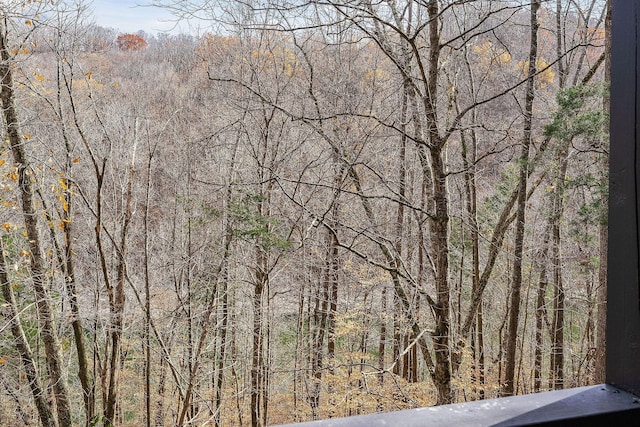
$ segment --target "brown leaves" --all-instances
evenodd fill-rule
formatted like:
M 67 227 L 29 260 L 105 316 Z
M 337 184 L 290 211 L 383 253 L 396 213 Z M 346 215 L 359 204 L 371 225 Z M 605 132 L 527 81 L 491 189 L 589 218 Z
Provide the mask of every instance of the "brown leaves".
M 118 47 L 121 51 L 134 52 L 142 49 L 147 47 L 147 43 L 145 39 L 138 35 L 125 33 L 127 34 L 122 34 L 117 37 L 116 43 Z

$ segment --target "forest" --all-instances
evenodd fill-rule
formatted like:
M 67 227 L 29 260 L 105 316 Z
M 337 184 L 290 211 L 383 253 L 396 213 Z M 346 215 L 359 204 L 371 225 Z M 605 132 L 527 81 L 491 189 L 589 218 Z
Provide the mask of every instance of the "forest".
M 124 33 L 97 25 L 85 0 L 0 1 L 0 101 L 2 105 L 0 173 L 0 426 L 264 426 L 460 402 L 603 383 L 606 292 L 610 0 L 153 0 L 180 20 L 199 20 L 198 34 Z

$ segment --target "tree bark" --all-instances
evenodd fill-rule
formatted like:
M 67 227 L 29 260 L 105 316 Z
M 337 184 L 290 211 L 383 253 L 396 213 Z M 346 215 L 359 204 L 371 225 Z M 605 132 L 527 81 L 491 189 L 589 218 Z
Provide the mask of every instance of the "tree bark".
M 518 190 L 515 237 L 514 242 L 514 261 L 511 279 L 510 306 L 506 346 L 505 377 L 502 385 L 501 396 L 512 396 L 515 391 L 515 381 L 516 355 L 521 299 L 522 277 L 522 267 L 524 243 L 526 199 L 529 162 L 529 151 L 532 134 L 533 102 L 535 95 L 535 78 L 538 42 L 538 19 L 537 14 L 540 7 L 540 0 L 534 0 L 531 4 L 530 37 L 530 49 L 528 59 L 529 63 L 526 87 L 523 137 L 521 143 L 521 151 L 519 159 L 520 167 Z
M 42 426 L 47 427 L 56 427 L 56 422 L 46 400 L 46 394 L 43 389 L 38 373 L 37 365 L 20 321 L 18 309 L 12 287 L 7 272 L 7 268 L 4 253 L 5 250 L 3 242 L 0 241 L 0 284 L 4 301 L 4 316 L 9 324 L 14 340 L 16 348 L 20 356 L 25 372 L 26 378 L 28 382 L 32 393 Z
M 596 330 L 595 373 L 594 381 L 598 383 L 604 383 L 606 379 L 606 353 L 607 287 L 608 241 L 608 229 L 606 215 L 603 211 L 599 226 L 599 245 L 600 261 L 598 273 L 599 285 L 596 293 L 597 307 Z M 611 26 L 612 0 L 607 0 L 607 9 L 605 21 L 605 82 L 610 83 L 611 77 L 610 73 L 611 67 Z M 601 178 L 601 205 L 606 212 L 606 206 L 608 206 L 608 173 L 605 172 Z M 603 111 L 608 115 L 610 108 L 610 101 L 609 92 L 606 92 L 603 100 Z M 608 156 L 602 156 L 602 171 L 608 171 L 609 167 Z
M 118 250 L 118 258 L 115 288 L 108 286 L 110 310 L 111 317 L 110 322 L 110 336 L 111 344 L 109 360 L 108 388 L 104 411 L 104 423 L 105 427 L 116 425 L 116 409 L 118 402 L 121 362 L 121 349 L 124 324 L 124 312 L 126 299 L 124 288 L 126 277 L 126 261 L 128 230 L 132 217 L 133 183 L 135 176 L 135 158 L 137 141 L 138 119 L 135 118 L 135 132 L 125 198 L 125 208 L 120 236 L 120 244 Z
M 543 353 L 544 343 L 544 334 L 543 328 L 548 322 L 546 308 L 546 300 L 545 296 L 548 283 L 547 261 L 549 241 L 549 231 L 547 231 L 543 240 L 543 248 L 538 262 L 540 270 L 536 296 L 535 329 L 534 366 L 533 374 L 534 378 L 533 392 L 537 392 L 541 391 L 542 379 Z
M 47 273 L 43 257 L 38 229 L 38 215 L 35 209 L 33 177 L 20 132 L 18 116 L 16 111 L 13 78 L 11 67 L 12 59 L 8 51 L 4 25 L 0 24 L 0 56 L 2 60 L 0 67 L 0 77 L 2 81 L 2 87 L 0 93 L 7 135 L 14 160 L 18 170 L 18 184 L 20 189 L 23 215 L 30 251 L 30 263 L 31 279 L 33 284 L 46 358 L 49 375 L 53 384 L 58 422 L 61 427 L 71 426 L 72 421 L 68 389 L 60 352 L 60 346 L 45 280 Z

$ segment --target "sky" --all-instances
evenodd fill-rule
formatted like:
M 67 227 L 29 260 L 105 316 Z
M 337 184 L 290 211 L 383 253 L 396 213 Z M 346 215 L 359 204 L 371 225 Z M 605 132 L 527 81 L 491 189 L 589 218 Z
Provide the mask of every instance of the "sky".
M 103 27 L 110 27 L 124 33 L 134 33 L 141 30 L 154 35 L 160 32 L 166 32 L 179 33 L 180 29 L 175 28 L 175 24 L 171 20 L 172 18 L 169 12 L 160 8 L 145 6 L 138 6 L 138 4 L 145 4 L 145 0 L 94 0 L 89 8 L 93 9 L 93 18 L 97 24 Z

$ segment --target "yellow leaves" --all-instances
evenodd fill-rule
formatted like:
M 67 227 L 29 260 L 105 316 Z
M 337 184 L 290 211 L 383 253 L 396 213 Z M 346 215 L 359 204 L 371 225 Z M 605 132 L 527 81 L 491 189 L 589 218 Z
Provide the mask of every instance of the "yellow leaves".
M 58 178 L 58 183 L 61 189 L 66 191 L 68 188 L 67 183 L 66 185 L 66 180 L 62 178 L 60 178 L 59 180 Z
M 294 73 L 295 75 L 295 69 L 296 65 L 297 64 L 288 62 L 284 64 L 284 68 L 285 74 L 287 77 L 293 77 Z
M 334 332 L 336 337 L 342 337 L 350 335 L 350 334 L 360 332 L 362 328 L 362 325 L 354 319 L 340 319 L 340 321 L 336 322 L 336 327 Z
M 477 54 L 484 55 L 489 51 L 490 51 L 492 47 L 492 43 L 490 41 L 486 41 L 481 44 L 473 46 L 473 51 Z
M 14 167 L 10 172 L 5 175 L 5 176 L 11 180 L 11 181 L 16 182 L 18 181 L 18 171 L 17 167 Z
M 508 51 L 500 46 L 494 46 L 491 41 L 487 41 L 473 46 L 472 50 L 479 58 L 479 62 L 485 67 L 488 74 L 492 74 L 492 69 L 500 67 L 508 64 L 511 62 L 512 58 Z
M 68 213 L 69 209 L 68 199 L 65 194 L 70 190 L 68 186 L 67 181 L 64 177 L 64 174 L 61 174 L 62 177 L 58 179 L 57 184 L 52 188 L 52 192 L 58 195 L 57 199 L 59 201 L 63 211 Z M 60 229 L 64 225 L 59 225 Z
M 240 43 L 237 37 L 231 36 L 225 36 L 215 35 L 211 33 L 205 33 L 201 39 L 195 49 L 196 53 L 201 56 L 208 59 L 219 58 L 219 59 L 231 57 L 231 53 L 239 48 Z
M 500 64 L 506 64 L 510 62 L 511 62 L 511 55 L 506 51 L 505 51 L 498 55 L 497 60 Z
M 33 23 L 31 20 L 27 19 L 26 21 L 25 19 L 25 24 L 30 27 L 34 24 Z
M 0 357 L 0 364 L 2 364 L 6 363 L 7 359 L 7 357 L 3 355 L 4 356 Z
M 120 86 L 118 82 L 115 82 L 114 85 L 115 89 L 119 89 Z
M 538 58 L 536 61 L 536 72 L 538 73 L 536 77 L 536 84 L 541 88 L 543 88 L 554 81 L 555 77 L 555 73 L 546 61 L 542 58 Z M 526 61 L 521 61 L 516 65 L 522 74 L 523 78 L 527 76 L 529 71 L 529 60 L 524 60 Z
M 12 231 L 14 227 L 14 225 L 10 223 L 6 222 L 0 226 L 1 227 L 7 232 L 7 233 Z
M 299 67 L 299 63 L 295 54 L 289 49 L 276 47 L 272 48 L 255 50 L 251 52 L 251 58 L 255 60 L 254 65 L 258 67 L 265 72 L 268 70 L 282 70 L 287 77 L 293 77 L 296 73 Z
M 377 68 L 369 71 L 365 74 L 364 79 L 367 81 L 375 81 L 384 80 L 390 78 L 391 74 L 387 71 L 379 68 Z
M 99 74 L 95 75 L 94 71 L 90 70 L 83 73 L 82 76 L 83 77 L 82 81 L 84 88 L 91 91 L 102 88 L 105 85 L 100 81 Z
M 58 196 L 58 198 L 64 212 L 68 212 L 69 208 L 69 206 L 66 197 L 63 195 Z
M 80 161 L 80 157 L 76 157 L 78 158 L 73 159 L 73 162 L 74 164 L 78 164 Z
M 0 166 L 4 165 L 6 162 L 4 159 L 0 159 Z
M 22 137 L 24 138 L 22 139 L 29 140 L 33 137 L 29 134 L 25 134 Z
M 36 73 L 34 73 L 36 78 L 38 81 L 42 82 L 44 81 L 44 77 L 40 74 Z

